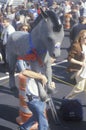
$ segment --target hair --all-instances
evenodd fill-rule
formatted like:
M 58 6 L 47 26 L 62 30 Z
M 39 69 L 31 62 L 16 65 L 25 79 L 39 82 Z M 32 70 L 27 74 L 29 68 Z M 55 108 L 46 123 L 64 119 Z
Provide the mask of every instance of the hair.
M 85 28 L 84 30 L 81 30 L 75 40 L 75 42 L 81 43 L 80 42 L 82 36 L 83 38 L 83 36 L 86 32 Z
M 11 20 L 7 17 L 3 17 L 3 21 L 11 22 L 9 21 Z
M 27 27 L 28 29 L 28 31 L 29 33 L 31 28 L 29 24 L 21 24 L 21 26 L 19 28 L 20 32 L 21 31 L 23 27 Z

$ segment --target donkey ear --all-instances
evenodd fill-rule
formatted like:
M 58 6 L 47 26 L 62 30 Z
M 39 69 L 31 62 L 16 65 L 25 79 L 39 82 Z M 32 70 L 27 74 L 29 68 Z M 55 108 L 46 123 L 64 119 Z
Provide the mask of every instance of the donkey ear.
M 45 18 L 49 17 L 48 16 L 46 12 L 44 12 L 42 8 L 40 8 L 41 12 L 41 15 Z

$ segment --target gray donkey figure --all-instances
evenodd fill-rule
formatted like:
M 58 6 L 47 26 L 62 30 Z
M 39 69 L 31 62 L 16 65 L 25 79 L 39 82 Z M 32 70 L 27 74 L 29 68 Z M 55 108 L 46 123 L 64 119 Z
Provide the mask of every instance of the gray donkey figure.
M 52 81 L 52 72 L 51 61 L 50 59 L 52 56 L 57 57 L 59 56 L 59 52 L 60 50 L 59 46 L 61 45 L 64 35 L 64 30 L 59 18 L 60 17 L 57 17 L 56 13 L 52 11 L 49 10 L 45 12 L 41 11 L 41 13 L 34 22 L 31 30 L 30 33 L 27 33 L 19 31 L 14 32 L 8 39 L 6 50 L 7 61 L 9 66 L 9 85 L 12 91 L 14 89 L 16 85 L 15 84 L 15 79 L 14 75 L 16 63 L 19 57 L 20 59 L 22 58 L 28 60 L 29 60 L 30 65 L 32 70 L 38 72 L 44 73 L 47 76 L 48 80 L 47 86 L 47 90 L 52 90 L 52 87 L 51 89 L 50 85 Z M 35 58 L 32 56 L 32 58 L 29 56 L 33 55 L 35 56 Z M 41 85 L 43 84 L 38 83 Z

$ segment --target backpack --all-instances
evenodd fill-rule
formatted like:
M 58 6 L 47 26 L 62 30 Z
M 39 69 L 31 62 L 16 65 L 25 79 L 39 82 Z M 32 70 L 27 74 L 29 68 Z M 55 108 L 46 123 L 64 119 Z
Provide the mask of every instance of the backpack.
M 83 113 L 82 106 L 79 100 L 75 99 L 70 100 L 68 99 L 64 99 L 62 102 L 62 103 L 59 110 L 60 110 L 60 113 L 63 120 L 70 121 L 81 121 L 83 118 Z

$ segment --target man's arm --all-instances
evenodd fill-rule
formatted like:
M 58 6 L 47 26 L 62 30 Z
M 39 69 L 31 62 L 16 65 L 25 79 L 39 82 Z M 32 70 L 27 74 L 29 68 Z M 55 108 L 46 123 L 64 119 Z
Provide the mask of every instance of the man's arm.
M 41 80 L 42 84 L 45 85 L 46 85 L 47 81 L 47 80 L 46 76 L 40 73 L 38 73 L 28 69 L 25 70 L 21 72 L 21 73 L 26 76 L 30 78 L 32 78 L 36 79 Z

